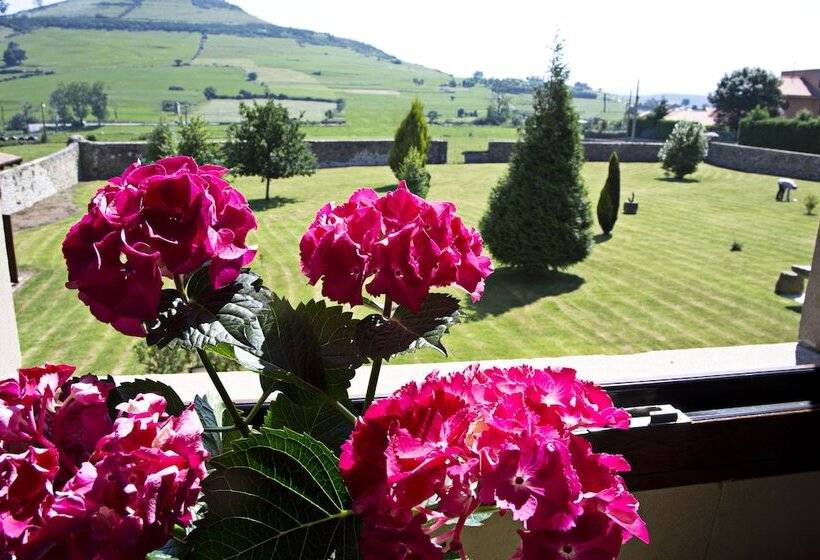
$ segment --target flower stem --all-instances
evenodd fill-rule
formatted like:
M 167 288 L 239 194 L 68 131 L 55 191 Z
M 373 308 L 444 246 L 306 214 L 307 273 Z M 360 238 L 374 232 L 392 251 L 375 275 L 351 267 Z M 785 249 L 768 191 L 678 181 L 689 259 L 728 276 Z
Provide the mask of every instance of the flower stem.
M 366 392 L 364 405 L 362 411 L 362 415 L 365 412 L 374 399 L 377 388 L 378 381 L 382 364 L 382 358 L 375 358 L 371 367 L 371 371 Z M 389 296 L 385 296 L 383 315 L 386 319 L 390 318 L 392 311 L 392 301 Z
M 215 367 L 207 354 L 204 350 L 197 348 L 196 351 L 199 358 L 225 406 L 232 418 L 236 427 L 244 437 L 250 436 L 250 431 L 247 424 L 231 398 L 216 371 Z M 183 299 L 187 302 L 187 295 L 185 291 L 185 284 L 182 275 L 173 275 L 175 286 L 180 293 Z
M 267 400 L 270 395 L 273 391 L 275 387 L 271 387 L 268 389 L 264 390 L 262 394 L 254 406 L 251 410 L 245 417 L 246 423 L 251 424 L 256 415 L 260 412 Z

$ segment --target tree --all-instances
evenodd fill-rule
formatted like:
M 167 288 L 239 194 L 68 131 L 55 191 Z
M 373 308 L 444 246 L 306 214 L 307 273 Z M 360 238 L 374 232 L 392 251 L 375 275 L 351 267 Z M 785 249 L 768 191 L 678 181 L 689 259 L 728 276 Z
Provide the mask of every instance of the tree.
M 719 82 L 715 91 L 708 96 L 709 101 L 715 108 L 717 122 L 728 126 L 731 130 L 735 130 L 743 116 L 757 106 L 761 106 L 770 112 L 770 116 L 775 116 L 782 104 L 782 96 L 780 90 L 780 80 L 773 74 L 764 69 L 745 67 L 724 76 Z
M 175 58 L 177 59 L 174 59 L 174 66 L 177 67 L 181 67 L 183 63 L 183 60 L 179 58 Z
M 259 175 L 266 181 L 266 203 L 270 197 L 269 192 L 271 179 L 314 174 L 316 166 L 316 159 L 308 144 L 304 141 L 305 133 L 301 130 L 299 119 L 291 119 L 287 109 L 271 100 L 264 104 L 241 104 L 239 109 L 241 121 L 228 127 L 228 141 L 225 146 L 224 153 L 227 165 L 240 175 Z
M 200 164 L 211 163 L 217 158 L 218 151 L 215 145 L 212 141 L 207 126 L 207 122 L 199 116 L 195 116 L 186 123 L 179 123 L 178 130 L 179 139 L 176 150 L 178 154 L 190 156 Z
M 437 111 L 433 110 L 429 111 L 428 110 L 427 117 L 428 121 L 431 123 L 435 122 L 438 118 L 439 115 Z
M 681 179 L 686 175 L 695 172 L 699 163 L 705 159 L 708 147 L 707 139 L 702 124 L 695 122 L 679 121 L 675 126 L 670 135 L 660 150 L 658 156 L 664 170 L 673 174 L 676 179 Z
M 208 86 L 204 88 L 203 93 L 206 99 L 210 100 L 216 98 L 217 94 L 217 92 L 215 88 L 211 86 Z
M 423 155 L 425 163 L 430 144 L 430 137 L 422 103 L 416 98 L 412 103 L 410 111 L 400 124 L 395 134 L 394 141 L 389 157 L 389 165 L 394 174 L 398 172 L 400 165 L 407 155 L 411 147 L 415 147 Z
M 11 41 L 4 52 L 3 57 L 4 63 L 8 66 L 19 66 L 27 57 L 26 52 L 20 47 L 18 43 Z
M 160 120 L 148 135 L 145 154 L 146 160 L 150 162 L 158 160 L 175 153 L 173 132 L 168 124 Z
M 609 163 L 608 175 L 604 186 L 600 194 L 597 206 L 597 214 L 598 222 L 604 234 L 609 235 L 613 229 L 618 217 L 620 206 L 620 175 L 619 160 L 616 152 L 612 152 Z
M 495 258 L 512 266 L 535 272 L 561 269 L 586 259 L 591 247 L 590 228 L 592 224 L 590 207 L 581 175 L 583 160 L 579 121 L 567 84 L 568 70 L 562 58 L 563 45 L 559 42 L 555 46 L 547 81 L 533 91 L 533 113 L 527 119 L 520 138 L 513 151 L 508 171 L 490 193 L 489 207 L 480 224 L 481 233 Z
M 257 72 L 251 71 L 253 72 L 248 72 L 247 76 L 247 80 L 250 81 L 256 81 L 258 77 L 258 76 Z
M 6 12 L 8 8 L 8 2 L 5 0 L 0 0 L 0 14 L 2 14 Z
M 88 114 L 89 110 L 89 103 L 91 88 L 86 82 L 71 82 L 66 86 L 67 90 L 66 94 L 72 112 L 74 116 L 76 125 L 83 125 Z
M 495 125 L 499 125 L 503 124 L 510 119 L 512 112 L 510 100 L 509 96 L 502 93 L 495 96 L 494 102 L 488 106 L 486 120 L 488 124 Z
M 664 96 L 660 101 L 653 109 L 651 115 L 652 119 L 657 122 L 663 120 L 670 112 L 670 110 L 666 99 Z
M 50 95 L 49 102 L 56 116 L 58 122 L 65 124 L 72 122 L 72 115 L 65 85 L 61 83 Z
M 407 155 L 400 166 L 396 175 L 399 180 L 404 180 L 410 192 L 420 197 L 425 198 L 429 190 L 431 175 L 427 170 L 425 164 L 425 157 L 417 148 L 411 147 Z
M 681 104 L 685 107 L 689 106 L 690 104 L 690 99 L 688 98 L 684 98 L 681 100 Z
M 106 119 L 108 115 L 108 95 L 105 90 L 105 83 L 98 81 L 92 84 L 88 91 L 88 98 L 87 100 L 91 108 L 91 112 L 97 120 L 98 125 L 102 125 L 102 121 Z

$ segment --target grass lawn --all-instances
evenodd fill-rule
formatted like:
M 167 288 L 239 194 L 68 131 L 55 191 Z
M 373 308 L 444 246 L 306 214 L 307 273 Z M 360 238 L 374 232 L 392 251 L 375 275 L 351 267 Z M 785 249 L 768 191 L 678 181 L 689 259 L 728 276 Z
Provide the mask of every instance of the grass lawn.
M 456 327 L 447 340 L 451 359 L 509 358 L 601 353 L 625 353 L 676 348 L 780 342 L 796 339 L 799 316 L 787 301 L 771 293 L 778 273 L 794 263 L 810 263 L 819 218 L 804 215 L 802 203 L 775 203 L 775 178 L 703 166 L 691 182 L 664 181 L 657 164 L 622 164 L 623 195 L 634 191 L 641 208 L 637 216 L 620 216 L 612 239 L 597 244 L 587 261 L 551 277 L 526 277 L 501 266 L 489 280 L 484 298 L 476 305 L 468 304 L 466 322 Z M 80 371 L 123 373 L 138 371 L 129 344 L 134 341 L 95 321 L 73 292 L 64 289 L 65 271 L 59 246 L 70 221 L 19 232 L 16 238 L 20 265 L 35 274 L 14 294 L 26 364 L 60 361 L 78 364 Z M 259 200 L 264 188 L 259 181 L 244 178 L 237 183 L 258 210 L 260 254 L 254 266 L 272 289 L 296 301 L 318 292 L 307 284 L 298 267 L 298 240 L 318 207 L 328 200 L 344 200 L 354 188 L 364 185 L 383 187 L 393 182 L 389 169 L 380 167 L 322 170 L 313 177 L 279 181 L 272 190 L 277 196 L 275 205 L 265 210 Z M 434 165 L 430 198 L 453 200 L 468 223 L 476 225 L 485 208 L 488 192 L 506 165 Z M 606 163 L 588 163 L 583 172 L 595 201 L 606 175 Z M 86 203 L 96 184 L 81 184 L 74 190 L 78 209 Z M 447 358 L 428 350 L 396 361 L 431 362 Z M 798 198 L 820 193 L 820 184 L 801 181 Z M 743 252 L 729 252 L 734 239 L 743 244 Z

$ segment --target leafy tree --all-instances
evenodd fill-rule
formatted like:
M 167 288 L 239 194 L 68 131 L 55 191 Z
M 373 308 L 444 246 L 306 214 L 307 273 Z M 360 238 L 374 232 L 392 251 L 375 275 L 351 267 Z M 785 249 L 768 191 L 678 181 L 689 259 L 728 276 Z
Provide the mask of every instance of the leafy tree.
M 670 112 L 670 110 L 666 98 L 662 98 L 660 102 L 653 108 L 651 115 L 653 120 L 659 121 L 666 117 Z
M 167 156 L 175 153 L 174 140 L 173 132 L 168 124 L 160 120 L 148 135 L 146 149 L 145 153 L 147 162 L 155 161 Z
M 416 98 L 412 103 L 410 110 L 397 129 L 389 158 L 389 165 L 394 174 L 398 172 L 400 166 L 413 146 L 423 155 L 425 163 L 430 143 L 430 137 L 422 103 Z
M 174 66 L 177 67 L 181 67 L 183 62 L 183 60 L 179 58 L 176 58 L 174 61 Z
M 208 86 L 204 88 L 203 93 L 206 99 L 210 100 L 216 98 L 217 94 L 217 92 L 215 88 L 211 86 Z
M 179 140 L 177 144 L 176 152 L 182 155 L 186 155 L 191 157 L 201 164 L 214 162 L 218 155 L 218 149 L 212 141 L 207 126 L 207 122 L 199 116 L 195 116 L 186 123 L 180 123 L 178 127 Z
M 66 85 L 66 95 L 73 115 L 75 120 L 75 124 L 82 125 L 84 122 L 89 112 L 89 102 L 91 94 L 91 88 L 86 82 L 71 82 Z
M 428 121 L 432 123 L 436 121 L 438 119 L 439 113 L 434 110 L 430 110 L 432 111 L 428 111 L 427 116 Z
M 240 104 L 241 122 L 228 127 L 228 141 L 225 146 L 224 153 L 227 165 L 240 175 L 259 175 L 266 181 L 266 202 L 270 197 L 269 192 L 271 179 L 314 174 L 316 166 L 316 159 L 309 146 L 304 140 L 306 134 L 301 130 L 299 119 L 291 119 L 287 109 L 271 100 L 264 104 Z
M 503 124 L 509 120 L 512 114 L 512 110 L 509 96 L 504 94 L 498 94 L 492 104 L 488 106 L 487 112 L 486 123 L 493 125 L 499 125 Z
M 689 106 L 691 101 L 690 100 L 689 98 L 684 98 L 681 100 L 681 104 L 686 107 L 687 106 Z
M 425 156 L 416 148 L 412 146 L 407 155 L 400 166 L 396 175 L 398 179 L 406 181 L 407 186 L 410 191 L 420 197 L 425 198 L 429 190 L 431 175 L 427 170 L 425 164 Z
M 775 116 L 782 104 L 782 96 L 780 90 L 780 80 L 773 74 L 762 68 L 755 68 L 745 67 L 724 76 L 719 82 L 715 91 L 708 96 L 709 102 L 716 108 L 716 122 L 726 125 L 735 130 L 743 116 L 759 105 L 770 112 L 770 116 Z
M 49 101 L 58 121 L 63 124 L 71 122 L 73 118 L 65 85 L 61 83 L 51 94 Z
M 708 147 L 708 143 L 703 126 L 698 122 L 679 121 L 660 150 L 658 155 L 664 170 L 673 174 L 676 179 L 681 179 L 686 175 L 695 172 L 699 163 L 705 159 Z
M 108 95 L 105 90 L 105 83 L 98 81 L 92 84 L 88 91 L 88 102 L 91 108 L 91 112 L 97 120 L 98 124 L 101 125 L 103 120 L 107 119 L 108 113 Z
M 604 186 L 600 194 L 597 206 L 597 214 L 598 222 L 603 232 L 608 235 L 612 232 L 618 216 L 620 207 L 620 173 L 619 160 L 616 152 L 612 152 L 609 163 L 608 175 Z
M 8 2 L 5 0 L 0 0 L 0 14 L 4 13 L 7 11 L 8 7 Z
M 20 47 L 18 43 L 11 41 L 4 52 L 3 57 L 4 63 L 8 66 L 19 66 L 27 57 L 26 52 Z
M 247 74 L 247 80 L 250 81 L 256 81 L 258 77 L 258 76 L 257 72 L 252 71 Z
M 9 120 L 7 124 L 7 129 L 12 130 L 19 130 L 24 132 L 28 130 L 28 126 L 29 122 L 24 114 L 22 112 L 18 113 L 15 113 Z
M 581 261 L 588 256 L 591 245 L 590 229 L 592 222 L 590 207 L 581 175 L 583 160 L 579 122 L 566 81 L 569 73 L 562 56 L 563 44 L 555 44 L 548 80 L 536 88 L 533 94 L 533 113 L 527 119 L 520 138 L 513 151 L 508 172 L 491 191 L 488 210 L 481 221 L 480 230 L 495 259 L 513 266 L 537 272 L 559 269 Z

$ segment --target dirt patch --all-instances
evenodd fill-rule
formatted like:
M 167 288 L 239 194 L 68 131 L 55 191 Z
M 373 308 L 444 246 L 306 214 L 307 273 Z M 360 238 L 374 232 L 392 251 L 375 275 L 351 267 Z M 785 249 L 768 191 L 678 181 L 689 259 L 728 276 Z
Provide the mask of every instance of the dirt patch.
M 16 213 L 12 216 L 12 223 L 14 230 L 21 230 L 50 224 L 64 219 L 77 213 L 78 209 L 72 199 L 73 189 L 67 189 L 38 202 L 31 207 L 20 212 Z

